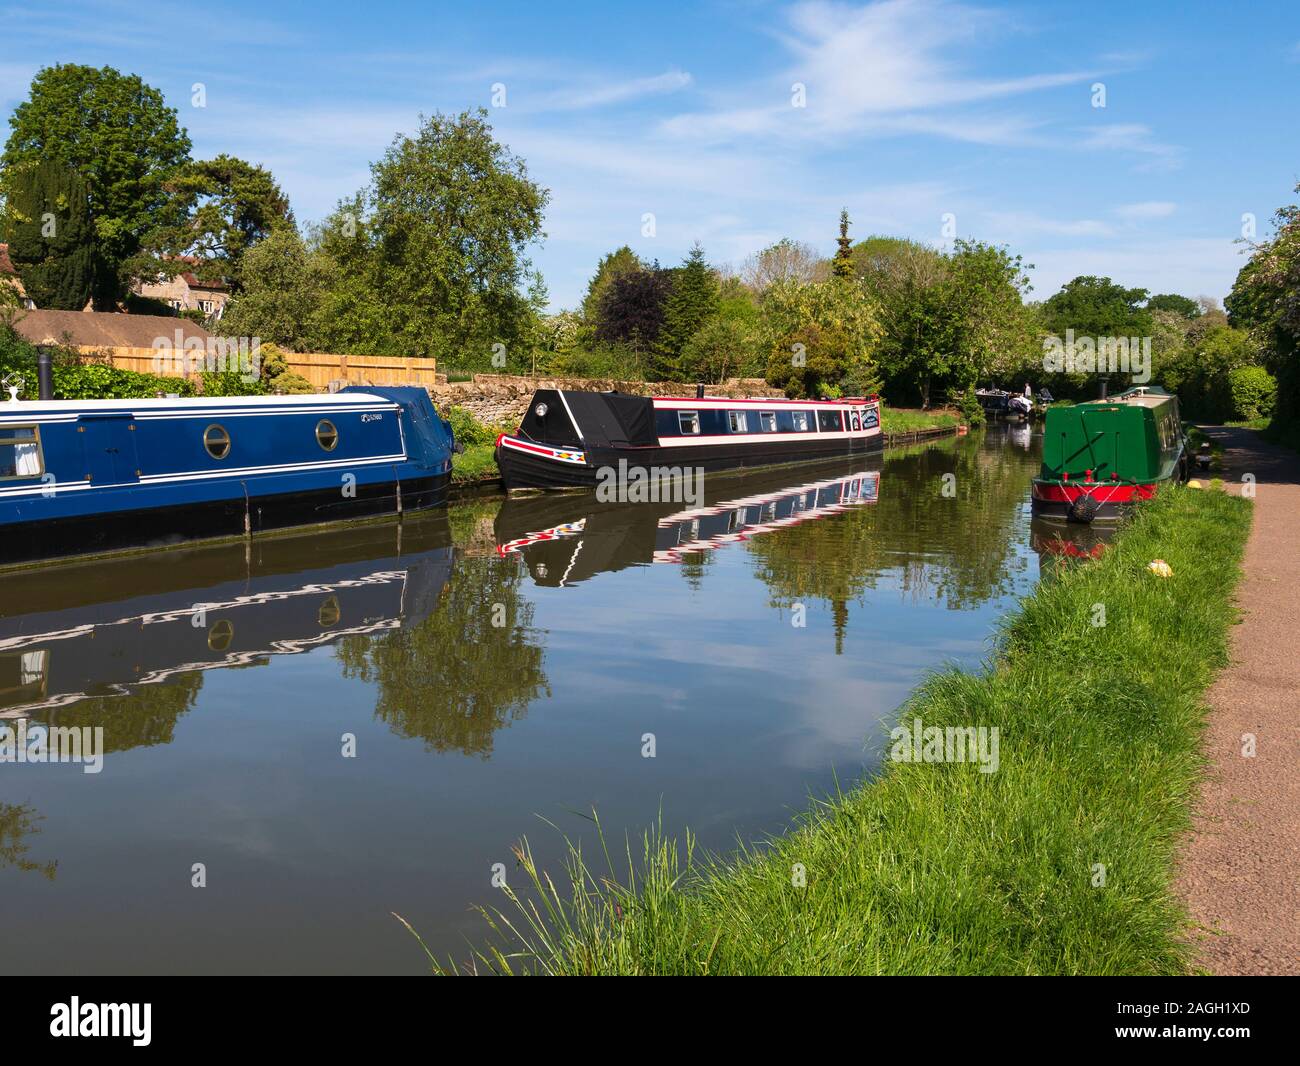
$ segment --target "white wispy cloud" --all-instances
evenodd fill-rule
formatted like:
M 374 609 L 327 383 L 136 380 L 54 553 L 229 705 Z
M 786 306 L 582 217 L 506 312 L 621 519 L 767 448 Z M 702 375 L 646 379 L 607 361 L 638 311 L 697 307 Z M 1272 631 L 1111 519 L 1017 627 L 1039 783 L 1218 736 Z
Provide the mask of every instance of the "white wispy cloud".
M 1168 201 L 1145 201 L 1118 206 L 1113 213 L 1126 221 L 1136 221 L 1168 217 L 1177 211 L 1177 205 Z
M 1135 123 L 1119 123 L 1079 129 L 1075 147 L 1086 152 L 1109 155 L 1114 162 L 1130 162 L 1136 170 L 1171 170 L 1182 166 L 1183 151 L 1180 147 L 1159 141 L 1148 126 Z

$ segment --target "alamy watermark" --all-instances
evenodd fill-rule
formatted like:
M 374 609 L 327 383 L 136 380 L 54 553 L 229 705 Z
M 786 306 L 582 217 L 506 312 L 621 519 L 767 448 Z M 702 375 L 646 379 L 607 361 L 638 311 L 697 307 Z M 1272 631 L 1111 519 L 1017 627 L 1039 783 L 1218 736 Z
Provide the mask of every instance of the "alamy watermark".
M 1067 329 L 1064 340 L 1056 335 L 1048 335 L 1043 342 L 1043 369 L 1050 373 L 1129 373 L 1134 384 L 1145 384 L 1151 379 L 1151 337 L 1077 337 L 1072 329 Z
M 104 749 L 103 727 L 76 727 L 29 725 L 27 719 L 19 719 L 16 726 L 0 725 L 0 763 L 82 763 L 82 773 L 97 774 L 102 770 Z
M 238 373 L 246 384 L 253 384 L 260 378 L 262 360 L 260 337 L 208 337 L 188 336 L 178 327 L 173 337 L 158 336 L 153 341 L 152 371 L 157 375 L 181 377 L 198 372 L 227 373 Z
M 980 773 L 996 773 L 1000 763 L 1000 727 L 968 726 L 926 726 L 918 716 L 908 725 L 899 725 L 891 730 L 890 736 L 893 743 L 889 757 L 896 762 L 937 763 L 978 763 Z
M 620 459 L 617 466 L 601 466 L 596 473 L 596 493 L 598 501 L 604 503 L 678 503 L 694 507 L 703 502 L 704 469 L 697 467 L 659 466 L 646 467 L 629 465 L 626 459 Z

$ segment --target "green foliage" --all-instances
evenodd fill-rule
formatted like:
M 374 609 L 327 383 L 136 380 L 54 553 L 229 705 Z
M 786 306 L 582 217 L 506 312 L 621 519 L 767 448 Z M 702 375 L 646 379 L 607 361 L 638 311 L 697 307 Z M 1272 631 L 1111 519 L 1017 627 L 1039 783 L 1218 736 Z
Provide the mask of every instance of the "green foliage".
M 1146 306 L 1149 311 L 1168 311 L 1173 312 L 1187 319 L 1193 319 L 1199 317 L 1202 313 L 1202 309 L 1199 303 L 1191 298 L 1175 294 L 1158 294 L 1151 297 L 1147 302 Z
M 767 381 L 791 397 L 818 397 L 830 386 L 840 387 L 846 378 L 854 381 L 857 392 L 874 392 L 877 371 L 876 352 L 881 333 L 876 304 L 859 280 L 833 277 L 826 281 L 804 284 L 791 280 L 773 283 L 763 295 L 761 304 L 767 324 L 768 340 Z
M 8 194 L 2 230 L 8 245 L 8 254 L 22 281 L 26 294 L 41 309 L 82 311 L 89 298 L 93 281 L 96 238 L 86 183 L 69 165 L 45 158 L 38 163 L 19 166 L 3 181 Z
M 832 261 L 831 269 L 833 276 L 845 280 L 852 278 L 856 274 L 852 246 L 852 242 L 848 235 L 850 221 L 848 212 L 846 208 L 841 211 L 839 226 L 839 236 L 837 240 L 837 250 Z
M 1077 336 L 1106 337 L 1150 336 L 1152 332 L 1151 312 L 1143 305 L 1149 296 L 1146 289 L 1126 288 L 1105 277 L 1079 276 L 1066 284 L 1043 304 L 1043 324 L 1048 332 L 1064 338 L 1069 329 Z
M 707 263 L 701 246 L 696 243 L 681 267 L 674 273 L 671 289 L 665 302 L 663 322 L 655 348 L 655 375 L 657 380 L 688 381 L 687 369 L 682 362 L 683 350 L 704 323 L 719 310 L 719 288 L 717 276 Z
M 660 269 L 657 263 L 648 268 L 626 271 L 611 279 L 601 299 L 595 331 L 595 339 L 603 344 L 624 346 L 633 353 L 640 368 L 639 377 L 647 370 L 646 357 L 658 342 L 665 320 L 666 307 L 672 288 L 670 273 Z
M 1228 384 L 1231 397 L 1232 414 L 1234 419 L 1250 421 L 1268 417 L 1272 414 L 1277 394 L 1277 382 L 1269 372 L 1260 366 L 1240 366 L 1231 370 L 1228 375 Z
M 1177 393 L 1184 416 L 1214 422 L 1221 422 L 1233 418 L 1235 409 L 1231 385 L 1231 374 L 1235 369 L 1257 365 L 1259 361 L 1258 349 L 1250 333 L 1217 323 L 1199 337 L 1189 336 L 1189 343 L 1165 360 L 1159 367 L 1158 382 Z
M 1271 239 L 1256 246 L 1249 261 L 1239 274 L 1226 304 L 1232 323 L 1248 330 L 1260 346 L 1265 367 L 1273 373 L 1278 383 L 1274 439 L 1293 440 L 1300 434 L 1296 427 L 1300 424 L 1300 204 L 1280 208 L 1274 217 L 1275 233 Z
M 181 167 L 171 186 L 186 211 L 180 223 L 153 235 L 152 242 L 172 255 L 188 254 L 200 259 L 203 276 L 227 278 L 236 293 L 242 287 L 244 254 L 276 228 L 293 225 L 293 216 L 287 198 L 268 170 L 224 153 L 212 160 L 189 162 Z
M 962 421 L 972 427 L 983 425 L 986 421 L 986 415 L 975 393 L 974 385 L 955 394 L 952 398 L 955 405 L 961 413 Z
M 285 353 L 275 344 L 262 344 L 259 350 L 260 362 L 260 379 L 266 391 L 275 394 L 296 394 L 311 393 L 315 391 L 312 385 L 306 378 L 291 370 Z
M 293 226 L 285 224 L 275 227 L 266 238 L 247 251 L 243 263 L 243 290 L 228 303 L 222 321 L 223 331 L 232 336 L 259 337 L 264 344 L 271 343 L 296 351 L 312 350 L 320 345 L 318 320 L 328 282 L 326 265 L 320 257 L 312 254 Z
M 598 264 L 596 271 L 589 284 L 581 306 L 582 319 L 594 327 L 599 319 L 600 307 L 606 291 L 614 279 L 623 274 L 633 271 L 645 269 L 645 265 L 629 246 L 625 245 L 603 257 Z
M 420 355 L 478 369 L 491 369 L 495 344 L 522 356 L 529 342 L 535 308 L 522 290 L 534 275 L 525 250 L 542 236 L 542 215 L 550 194 L 529 179 L 524 163 L 495 140 L 482 109 L 452 117 L 439 114 L 423 119 L 414 137 L 397 137 L 379 162 L 373 164 L 371 184 L 337 211 L 319 235 L 318 248 L 331 261 L 328 299 L 319 320 L 323 344 L 335 351 Z
M 190 142 L 173 109 L 166 106 L 162 94 L 134 75 L 124 75 L 114 69 L 68 64 L 42 68 L 33 79 L 29 98 L 18 105 L 10 119 L 11 132 L 0 160 L 5 195 L 12 194 L 8 183 L 26 166 L 49 160 L 71 167 L 85 181 L 95 230 L 95 270 L 92 295 L 97 310 L 115 310 L 117 300 L 127 291 L 132 277 L 167 269 L 144 248 L 147 236 L 154 230 L 179 223 L 185 207 L 170 186 L 189 157 Z

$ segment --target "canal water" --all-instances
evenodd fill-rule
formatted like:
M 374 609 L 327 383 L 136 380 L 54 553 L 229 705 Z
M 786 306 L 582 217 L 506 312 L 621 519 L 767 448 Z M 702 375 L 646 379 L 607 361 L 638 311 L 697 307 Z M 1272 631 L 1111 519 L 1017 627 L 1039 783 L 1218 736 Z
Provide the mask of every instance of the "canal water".
M 391 912 L 407 918 L 439 957 L 465 958 L 486 930 L 473 905 L 505 903 L 492 881 L 496 863 L 523 887 L 510 847 L 522 837 L 558 872 L 564 832 L 589 840 L 592 808 L 615 843 L 661 819 L 672 834 L 689 827 L 710 851 L 780 831 L 813 798 L 875 771 L 896 709 L 923 674 L 947 663 L 976 664 L 988 653 L 996 622 L 1038 579 L 1027 492 L 1040 447 L 1026 427 L 1002 427 L 856 462 L 710 480 L 692 503 L 603 503 L 584 493 L 476 502 L 391 524 L 0 576 L 0 727 L 103 729 L 103 763 L 0 762 L 0 894 L 6 918 L 0 956 L 3 973 L 419 973 L 424 954 Z

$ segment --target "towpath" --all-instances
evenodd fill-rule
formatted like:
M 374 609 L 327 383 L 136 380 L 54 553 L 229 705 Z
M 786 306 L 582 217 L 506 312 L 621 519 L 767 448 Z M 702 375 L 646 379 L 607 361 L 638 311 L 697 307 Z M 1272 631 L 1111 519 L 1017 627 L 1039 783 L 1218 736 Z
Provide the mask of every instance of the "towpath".
M 1232 632 L 1230 664 L 1207 693 L 1211 711 L 1204 746 L 1211 765 L 1196 808 L 1194 829 L 1182 853 L 1178 886 L 1196 926 L 1193 933 L 1200 966 L 1214 974 L 1298 974 L 1300 965 L 1300 455 L 1265 441 L 1250 430 L 1203 426 L 1206 435 L 1224 447 L 1222 476 L 1231 491 L 1241 493 L 1243 474 L 1255 477 L 1255 516 L 1244 559 L 1244 578 L 1237 592 L 1243 620 Z M 1254 737 L 1254 757 L 1243 754 L 1249 735 Z

